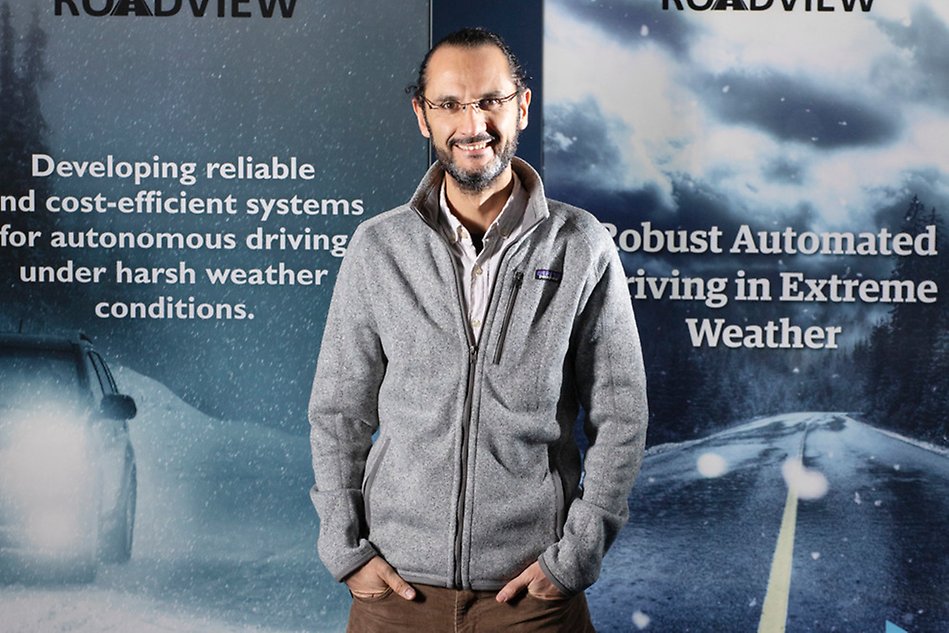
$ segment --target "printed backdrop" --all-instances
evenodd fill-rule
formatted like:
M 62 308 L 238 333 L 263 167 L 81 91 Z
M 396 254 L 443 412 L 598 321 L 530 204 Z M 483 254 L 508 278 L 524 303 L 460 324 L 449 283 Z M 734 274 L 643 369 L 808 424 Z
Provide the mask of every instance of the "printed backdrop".
M 619 535 L 588 598 L 599 631 L 882 631 L 922 633 L 949 631 L 949 561 L 945 545 L 949 492 L 946 428 L 949 366 L 944 219 L 949 201 L 949 82 L 949 11 L 940 0 L 733 0 L 546 0 L 543 22 L 525 24 L 500 3 L 482 3 L 493 24 L 543 31 L 543 104 L 544 174 L 549 194 L 595 212 L 613 235 L 624 262 L 644 344 L 651 402 L 649 453 L 630 500 L 631 522 Z M 360 221 L 407 199 L 429 159 L 403 91 L 428 45 L 429 2 L 31 0 L 0 5 L 0 330 L 37 333 L 85 330 L 139 408 L 129 425 L 138 464 L 139 491 L 135 546 L 128 564 L 101 566 L 93 584 L 22 583 L 4 558 L 0 563 L 0 629 L 15 631 L 342 631 L 350 598 L 317 561 L 305 406 L 334 277 L 349 237 Z
M 895 2 L 669 2 L 658 0 L 548 1 L 545 5 L 545 175 L 549 194 L 594 211 L 612 231 L 625 266 L 644 344 L 651 411 L 650 450 L 630 503 L 632 518 L 604 565 L 604 578 L 590 593 L 598 628 L 614 631 L 883 631 L 886 625 L 913 632 L 949 630 L 949 560 L 943 535 L 947 527 L 949 377 L 949 264 L 946 257 L 946 214 L 949 210 L 949 157 L 943 139 L 949 137 L 949 8 L 937 0 Z
M 305 412 L 323 324 L 339 262 L 358 222 L 407 199 L 427 164 L 427 151 L 403 90 L 428 45 L 428 3 L 274 1 L 226 2 L 0 1 L 0 330 L 33 333 L 84 331 L 114 370 L 119 388 L 135 398 L 140 413 L 128 423 L 138 463 L 138 516 L 131 562 L 101 567 L 93 585 L 52 589 L 2 581 L 0 595 L 4 631 L 128 631 L 341 630 L 350 597 L 322 568 L 314 550 L 318 523 L 307 493 L 312 483 Z M 39 234 L 29 247 L 28 232 Z

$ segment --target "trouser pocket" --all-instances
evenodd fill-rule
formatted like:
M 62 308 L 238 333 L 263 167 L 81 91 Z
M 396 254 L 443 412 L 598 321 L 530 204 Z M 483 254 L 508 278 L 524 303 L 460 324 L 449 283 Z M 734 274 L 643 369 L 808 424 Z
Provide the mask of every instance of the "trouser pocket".
M 350 590 L 350 593 L 353 599 L 365 602 L 375 602 L 383 600 L 391 595 L 393 591 L 391 587 L 388 587 L 381 592 L 367 593 L 357 593 Z

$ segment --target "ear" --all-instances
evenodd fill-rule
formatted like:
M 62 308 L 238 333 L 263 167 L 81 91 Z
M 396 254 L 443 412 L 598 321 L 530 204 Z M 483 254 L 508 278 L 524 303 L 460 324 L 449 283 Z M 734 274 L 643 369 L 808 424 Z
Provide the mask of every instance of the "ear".
M 412 98 L 412 107 L 417 119 L 417 122 L 421 135 L 426 138 L 431 138 L 431 133 L 427 122 L 425 118 L 424 107 L 417 98 Z
M 528 124 L 528 113 L 532 95 L 529 88 L 525 88 L 523 93 L 518 100 L 518 106 L 520 113 L 519 129 L 524 130 Z

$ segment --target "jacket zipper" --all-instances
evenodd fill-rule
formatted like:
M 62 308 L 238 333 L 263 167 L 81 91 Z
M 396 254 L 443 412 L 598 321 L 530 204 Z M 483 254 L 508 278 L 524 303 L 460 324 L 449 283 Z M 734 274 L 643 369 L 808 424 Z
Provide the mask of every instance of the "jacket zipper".
M 464 414 L 461 438 L 461 464 L 460 483 L 456 511 L 456 527 L 454 547 L 455 571 L 455 585 L 459 588 L 463 588 L 463 580 L 461 567 L 464 526 L 464 508 L 466 500 L 466 495 L 468 463 L 467 454 L 473 408 L 472 400 L 474 392 L 475 372 L 478 353 L 477 345 L 471 345 L 469 349 L 467 382 Z
M 555 535 L 558 540 L 563 537 L 563 526 L 565 522 L 566 497 L 562 478 L 560 473 L 559 466 L 551 466 L 551 475 L 553 480 L 555 500 Z
M 373 463 L 369 469 L 362 487 L 362 491 L 365 521 L 367 528 L 371 525 L 370 498 L 371 489 L 379 470 L 389 445 L 389 439 L 387 436 L 379 447 Z
M 454 545 L 454 583 L 456 588 L 463 588 L 462 559 L 464 528 L 464 510 L 468 473 L 468 462 L 467 453 L 473 409 L 473 401 L 478 353 L 478 346 L 474 338 L 474 334 L 467 316 L 468 312 L 465 304 L 462 274 L 451 250 L 451 246 L 438 229 L 417 208 L 413 208 L 423 221 L 440 236 L 448 251 L 450 261 L 455 274 L 456 294 L 465 328 L 465 334 L 468 347 L 468 370 L 464 410 L 461 433 L 461 458 L 460 482 L 455 516 L 456 526 Z M 502 267 L 510 246 L 501 253 L 500 264 Z M 488 303 L 490 307 L 492 297 L 489 296 Z M 509 321 L 506 314 L 505 321 Z
M 503 319 L 493 360 L 493 364 L 499 364 L 514 306 L 517 296 L 523 281 L 524 274 L 520 271 L 515 271 L 514 278 L 509 299 Z
M 456 294 L 464 326 L 468 352 L 467 380 L 460 443 L 460 478 L 455 517 L 455 532 L 453 558 L 454 566 L 454 584 L 456 588 L 463 588 L 462 557 L 464 522 L 464 510 L 468 472 L 468 463 L 467 454 L 470 428 L 473 411 L 473 399 L 478 347 L 475 341 L 473 331 L 467 317 L 468 312 L 465 304 L 462 274 L 451 250 L 451 246 L 440 232 L 419 210 L 415 210 L 422 220 L 440 236 L 448 251 L 450 261 L 455 275 Z

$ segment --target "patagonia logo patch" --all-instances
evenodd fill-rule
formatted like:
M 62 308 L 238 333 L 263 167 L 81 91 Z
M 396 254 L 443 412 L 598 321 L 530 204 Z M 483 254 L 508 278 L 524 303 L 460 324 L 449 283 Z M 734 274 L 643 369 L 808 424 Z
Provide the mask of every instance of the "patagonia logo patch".
M 551 270 L 547 269 L 537 269 L 535 272 L 535 279 L 559 283 L 562 278 L 562 271 Z

